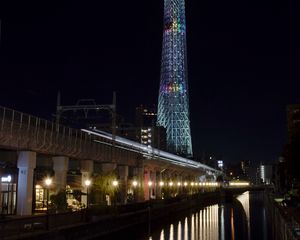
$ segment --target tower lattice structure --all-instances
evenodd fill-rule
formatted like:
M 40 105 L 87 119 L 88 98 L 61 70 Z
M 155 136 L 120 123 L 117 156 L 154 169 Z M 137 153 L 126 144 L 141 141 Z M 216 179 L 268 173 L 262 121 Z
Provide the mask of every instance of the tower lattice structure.
M 166 128 L 168 150 L 186 156 L 192 156 L 192 146 L 189 113 L 189 101 L 188 90 L 187 67 L 186 38 L 185 4 L 185 0 L 164 0 L 164 19 L 163 40 L 162 51 L 161 70 L 158 107 L 157 124 Z

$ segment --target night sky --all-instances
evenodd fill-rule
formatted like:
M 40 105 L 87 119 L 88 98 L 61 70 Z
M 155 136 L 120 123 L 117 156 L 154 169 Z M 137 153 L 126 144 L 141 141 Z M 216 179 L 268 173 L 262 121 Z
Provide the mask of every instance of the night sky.
M 2 31 L 0 51 L 0 105 L 12 108 L 50 119 L 55 110 L 57 90 L 62 91 L 62 105 L 74 105 L 79 98 L 94 98 L 99 104 L 110 103 L 113 89 L 117 92 L 117 111 L 132 122 L 135 108 L 138 104 L 157 104 L 160 70 L 163 17 L 163 0 L 147 1 L 139 0 L 119 1 L 74 1 L 24 1 L 1 6 Z M 277 159 L 286 141 L 286 104 L 300 103 L 299 63 L 300 51 L 300 9 L 298 1 L 247 0 L 243 1 L 205 0 L 186 0 L 189 89 L 190 93 L 190 112 L 193 146 L 196 153 L 211 152 L 228 162 L 246 160 L 269 163 Z

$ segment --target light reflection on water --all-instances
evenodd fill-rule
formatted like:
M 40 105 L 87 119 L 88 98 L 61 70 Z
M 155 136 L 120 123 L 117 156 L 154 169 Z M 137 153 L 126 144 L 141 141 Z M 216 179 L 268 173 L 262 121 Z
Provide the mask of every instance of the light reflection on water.
M 246 192 L 238 197 L 236 202 L 232 203 L 216 204 L 197 211 L 175 221 L 171 224 L 167 225 L 155 230 L 151 233 L 151 237 L 144 238 L 148 240 L 225 240 L 251 240 L 251 214 L 254 220 L 252 223 L 254 226 L 252 230 L 256 232 L 255 240 L 267 240 L 267 230 L 262 228 L 266 228 L 266 224 L 262 224 L 258 226 L 255 223 L 260 217 L 262 222 L 266 221 L 264 209 L 261 204 L 256 205 L 255 201 L 250 205 L 251 200 L 249 192 Z M 257 231 L 261 231 L 262 235 L 257 237 Z M 250 209 L 251 205 L 255 209 Z M 260 226 L 261 230 L 256 228 Z
M 247 227 L 247 235 L 248 239 L 252 239 L 250 237 L 250 202 L 249 193 L 248 191 L 238 196 L 237 199 L 242 205 L 246 215 Z
M 185 216 L 183 225 L 181 220 L 174 224 L 170 224 L 169 227 L 162 229 L 159 234 L 159 238 L 156 238 L 156 234 L 154 232 L 153 236 L 149 237 L 149 240 L 153 239 L 153 240 L 157 239 L 162 240 L 198 240 L 202 239 L 209 240 L 214 240 L 219 239 L 219 205 L 212 205 L 191 215 L 190 218 L 186 217 Z M 169 234 L 165 234 L 165 231 L 169 232 Z

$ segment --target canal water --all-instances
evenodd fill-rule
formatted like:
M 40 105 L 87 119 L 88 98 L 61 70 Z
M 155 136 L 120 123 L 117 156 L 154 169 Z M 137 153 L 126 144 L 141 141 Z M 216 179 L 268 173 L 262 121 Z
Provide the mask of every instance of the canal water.
M 244 194 L 240 195 L 231 202 L 227 202 L 209 206 L 201 209 L 194 210 L 190 212 L 186 212 L 182 215 L 174 217 L 169 221 L 162 223 L 158 223 L 149 227 L 133 229 L 124 233 L 124 232 L 119 236 L 112 236 L 112 239 L 148 240 L 272 240 L 271 232 L 269 230 L 270 223 L 268 222 L 264 205 L 263 196 L 263 192 L 245 192 Z

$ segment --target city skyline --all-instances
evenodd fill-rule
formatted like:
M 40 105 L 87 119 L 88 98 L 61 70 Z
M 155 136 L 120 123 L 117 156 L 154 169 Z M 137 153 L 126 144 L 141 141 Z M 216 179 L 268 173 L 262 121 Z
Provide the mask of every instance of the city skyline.
M 113 89 L 117 91 L 117 111 L 128 118 L 133 117 L 134 108 L 140 104 L 157 104 L 157 95 L 159 83 L 160 61 L 162 37 L 163 2 L 143 3 L 135 1 L 128 3 L 119 2 L 117 7 L 112 3 L 91 4 L 82 5 L 79 1 L 60 5 L 40 3 L 36 4 L 24 4 L 16 10 L 14 5 L 1 9 L 2 31 L 0 76 L 2 84 L 0 95 L 1 105 L 49 118 L 55 111 L 57 89 L 62 91 L 62 103 L 72 104 L 81 98 L 95 98 L 98 103 L 110 103 Z M 230 162 L 248 159 L 252 161 L 276 160 L 282 150 L 283 144 L 287 142 L 286 105 L 300 102 L 298 77 L 299 53 L 299 30 L 295 31 L 298 18 L 299 7 L 291 3 L 284 6 L 266 1 L 261 2 L 243 3 L 236 1 L 232 3 L 214 3 L 188 1 L 186 10 L 188 42 L 188 54 L 191 124 L 193 144 L 198 151 L 214 152 Z

